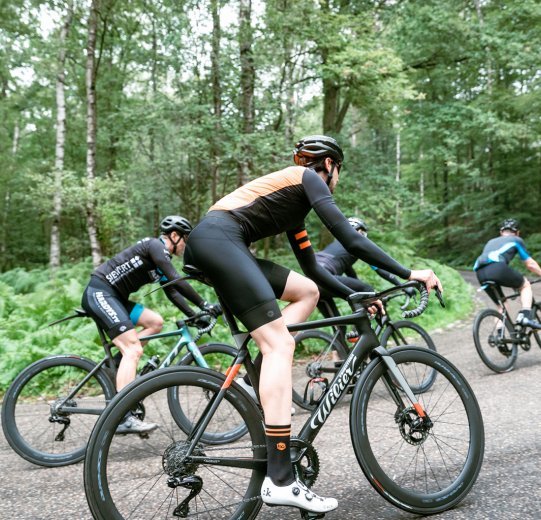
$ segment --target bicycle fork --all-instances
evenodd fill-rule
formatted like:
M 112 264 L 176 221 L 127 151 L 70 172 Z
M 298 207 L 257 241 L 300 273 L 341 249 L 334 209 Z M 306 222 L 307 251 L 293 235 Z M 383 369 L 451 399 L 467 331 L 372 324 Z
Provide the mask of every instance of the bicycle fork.
M 430 418 L 422 406 L 416 398 L 410 386 L 402 374 L 392 357 L 386 349 L 380 346 L 374 350 L 379 356 L 385 365 L 387 369 L 383 379 L 386 387 L 397 406 L 397 410 L 395 414 L 395 421 L 399 426 L 401 434 L 406 441 L 411 444 L 418 444 L 424 441 L 433 424 Z M 400 389 L 405 394 L 411 405 L 410 407 L 404 402 L 400 394 Z

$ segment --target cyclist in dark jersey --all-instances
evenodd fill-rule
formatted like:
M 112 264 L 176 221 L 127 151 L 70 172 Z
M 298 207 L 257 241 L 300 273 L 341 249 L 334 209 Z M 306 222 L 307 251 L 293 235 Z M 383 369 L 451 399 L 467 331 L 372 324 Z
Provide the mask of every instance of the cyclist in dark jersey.
M 520 291 L 522 309 L 517 316 L 516 323 L 538 329 L 541 328 L 541 324 L 531 316 L 531 311 L 533 299 L 531 284 L 523 275 L 508 265 L 513 258 L 518 254 L 520 259 L 524 262 L 526 268 L 538 276 L 541 276 L 541 269 L 539 265 L 530 255 L 523 240 L 520 236 L 519 222 L 514 219 L 505 219 L 500 228 L 500 236 L 489 240 L 485 246 L 482 253 L 477 259 L 473 268 L 481 285 L 487 281 L 493 281 L 502 286 L 516 289 Z M 495 303 L 499 306 L 497 296 L 489 289 L 487 293 Z
M 371 264 L 387 270 L 403 278 L 421 280 L 430 289 L 441 284 L 431 270 L 412 271 L 401 265 L 368 239 L 355 232 L 335 204 L 332 195 L 338 181 L 343 158 L 342 150 L 334 139 L 326 136 L 310 136 L 299 141 L 295 147 L 294 158 L 296 165 L 256 179 L 239 188 L 216 203 L 189 236 L 184 261 L 201 269 L 213 284 L 217 292 L 228 304 L 233 312 L 247 328 L 263 355 L 259 392 L 264 413 L 267 439 L 267 474 L 261 489 L 262 500 L 269 504 L 289 505 L 313 512 L 324 513 L 337 507 L 336 499 L 319 497 L 295 479 L 290 458 L 290 444 L 292 389 L 291 372 L 294 341 L 285 324 L 306 320 L 317 304 L 318 292 L 314 282 L 275 264 L 256 259 L 248 249 L 251 243 L 262 238 L 285 232 L 298 261 L 305 274 L 326 289 L 346 298 L 352 291 L 318 264 L 304 224 L 305 218 L 312 208 L 325 225 L 350 253 Z M 291 302 L 281 312 L 275 298 Z
M 163 284 L 180 277 L 171 261 L 172 255 L 182 256 L 185 246 L 185 237 L 192 231 L 192 226 L 187 219 L 177 216 L 168 216 L 162 220 L 160 227 L 162 233 L 160 238 L 146 238 L 129 247 L 98 267 L 91 275 L 91 279 L 83 294 L 82 305 L 85 310 L 109 336 L 122 355 L 118 369 L 116 383 L 118 391 L 135 379 L 137 366 L 144 349 L 138 337 L 160 332 L 163 326 L 163 318 L 155 312 L 129 300 L 129 295 L 148 283 L 157 282 Z M 170 301 L 186 315 L 193 317 L 194 313 L 186 301 L 185 297 L 200 308 L 213 311 L 214 307 L 203 300 L 186 281 L 179 281 L 164 288 L 166 294 Z M 118 428 L 118 433 L 141 433 L 155 429 L 158 425 L 145 423 L 130 414 Z M 134 331 L 135 326 L 143 327 L 139 332 Z
M 353 266 L 357 262 L 358 258 L 347 251 L 337 239 L 321 251 L 315 253 L 317 262 L 333 275 L 342 283 L 356 292 L 373 292 L 374 288 L 366 282 L 358 278 Z M 335 294 L 328 292 L 324 288 L 320 288 L 320 298 L 318 302 L 317 307 L 324 317 L 331 317 L 341 315 L 334 300 Z M 348 220 L 352 228 L 365 237 L 368 235 L 368 227 L 364 220 L 357 217 L 349 217 Z M 385 270 L 374 266 L 370 266 L 380 277 L 394 285 L 400 285 L 401 281 L 393 274 Z M 416 291 L 412 288 L 408 288 L 403 291 L 410 296 L 414 296 Z M 333 350 L 333 360 L 339 361 L 336 350 Z M 339 329 L 345 334 L 345 326 Z

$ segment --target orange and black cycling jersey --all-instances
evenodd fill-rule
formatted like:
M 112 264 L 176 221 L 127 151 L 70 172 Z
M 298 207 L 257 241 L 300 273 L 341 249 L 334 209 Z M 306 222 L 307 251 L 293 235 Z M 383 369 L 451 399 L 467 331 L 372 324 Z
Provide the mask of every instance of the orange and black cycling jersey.
M 293 166 L 258 178 L 240 187 L 217 202 L 209 211 L 226 211 L 241 225 L 247 242 L 253 242 L 263 238 L 285 232 L 304 271 L 307 263 L 315 263 L 314 255 L 304 225 L 304 220 L 312 208 L 335 238 L 339 240 L 349 253 L 370 264 L 387 270 L 405 279 L 409 278 L 410 270 L 402 266 L 367 238 L 356 232 L 336 205 L 328 187 L 320 176 L 312 169 L 297 166 Z

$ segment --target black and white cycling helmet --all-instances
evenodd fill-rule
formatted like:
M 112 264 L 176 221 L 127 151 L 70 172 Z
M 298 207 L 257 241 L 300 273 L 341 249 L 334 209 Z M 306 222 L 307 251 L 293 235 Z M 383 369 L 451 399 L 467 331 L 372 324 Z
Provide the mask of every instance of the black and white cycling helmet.
M 339 165 L 344 161 L 344 155 L 342 149 L 334 138 L 322 135 L 311 135 L 303 138 L 296 143 L 294 151 L 294 163 L 300 166 L 306 166 L 329 156 L 333 161 Z
M 511 218 L 509 219 L 505 219 L 502 223 L 500 229 L 500 231 L 509 230 L 513 232 L 518 232 L 520 228 L 520 226 L 518 220 Z
M 351 226 L 357 231 L 362 230 L 360 231 L 368 232 L 368 227 L 365 222 L 361 218 L 355 217 L 349 217 L 348 220 Z
M 188 236 L 193 229 L 192 224 L 185 218 L 180 216 L 172 215 L 166 217 L 161 221 L 160 226 L 160 231 L 164 234 L 169 234 L 174 231 L 175 231 L 181 235 L 184 235 Z

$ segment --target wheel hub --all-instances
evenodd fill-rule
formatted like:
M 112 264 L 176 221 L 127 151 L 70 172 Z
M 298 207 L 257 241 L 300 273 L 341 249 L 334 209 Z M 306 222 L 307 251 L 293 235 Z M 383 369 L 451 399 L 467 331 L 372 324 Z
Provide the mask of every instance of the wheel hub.
M 313 378 L 320 377 L 322 372 L 322 363 L 317 361 L 315 361 L 307 364 L 306 369 L 306 373 L 308 377 Z
M 426 440 L 432 427 L 432 423 L 427 415 L 423 418 L 419 416 L 418 412 L 412 406 L 403 410 L 399 410 L 395 418 L 402 436 L 405 441 L 412 445 L 420 445 Z
M 70 407 L 72 408 L 77 407 L 77 402 L 72 399 L 65 400 L 65 398 L 59 398 L 50 404 L 50 411 L 51 415 L 50 420 L 52 422 L 63 422 L 62 418 L 70 415 L 70 413 L 65 411 L 61 410 L 61 406 Z

